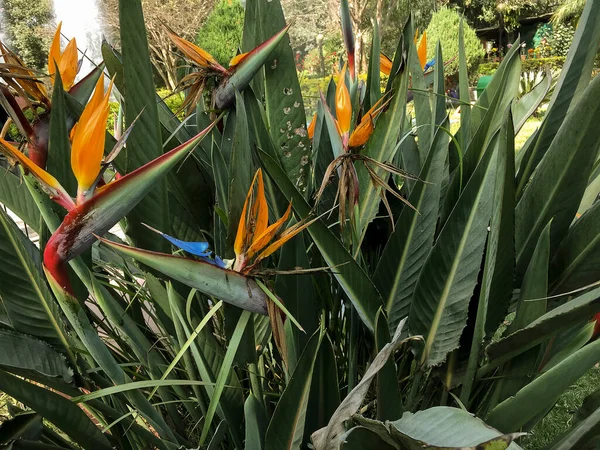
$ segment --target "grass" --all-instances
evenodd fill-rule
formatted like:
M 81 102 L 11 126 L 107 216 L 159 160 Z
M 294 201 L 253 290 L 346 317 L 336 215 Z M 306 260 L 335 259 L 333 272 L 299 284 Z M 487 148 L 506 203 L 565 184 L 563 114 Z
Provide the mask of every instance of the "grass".
M 569 429 L 573 422 L 573 417 L 578 408 L 581 406 L 585 397 L 592 393 L 600 387 L 600 368 L 595 367 L 585 375 L 562 395 L 548 415 L 540 422 L 534 428 L 529 435 L 524 438 L 520 444 L 524 450 L 540 450 L 544 449 L 553 442 L 555 438 Z

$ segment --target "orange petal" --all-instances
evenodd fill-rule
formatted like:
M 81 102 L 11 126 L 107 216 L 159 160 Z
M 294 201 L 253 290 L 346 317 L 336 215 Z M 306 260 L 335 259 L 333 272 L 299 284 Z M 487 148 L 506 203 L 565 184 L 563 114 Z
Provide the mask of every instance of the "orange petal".
M 342 133 L 347 133 L 350 129 L 352 114 L 352 106 L 349 92 L 345 82 L 346 65 L 345 63 L 339 77 L 336 89 L 336 113 L 338 122 Z
M 219 65 L 215 58 L 210 54 L 201 48 L 190 42 L 182 38 L 170 30 L 167 30 L 169 36 L 172 41 L 185 55 L 199 66 L 206 69 L 213 68 L 222 71 L 226 71 L 223 67 Z
M 359 147 L 365 144 L 368 140 L 374 130 L 374 125 L 372 117 L 370 114 L 364 116 L 359 125 L 355 129 L 351 135 L 348 142 L 349 147 Z
M 260 253 L 256 261 L 257 262 L 267 257 L 273 253 L 288 241 L 305 229 L 314 223 L 318 218 L 318 217 L 310 221 L 304 223 L 300 222 L 291 227 L 283 232 L 278 240 L 273 243 L 267 247 L 264 251 Z
M 380 55 L 380 71 L 386 75 L 390 75 L 392 67 L 392 60 L 390 60 L 387 56 L 382 53 Z
M 246 198 L 240 219 L 234 245 L 234 250 L 236 255 L 244 254 L 251 246 L 256 236 L 262 235 L 267 228 L 268 222 L 268 206 L 265 198 L 262 171 L 259 167 L 256 173 Z
M 234 67 L 240 63 L 249 53 L 250 52 L 246 52 L 235 56 L 230 60 L 229 67 L 230 69 Z
M 427 41 L 426 30 L 421 37 L 418 47 L 418 52 L 417 50 L 419 61 L 420 63 L 422 68 L 424 68 L 426 63 L 427 63 Z
M 106 93 L 104 93 L 104 78 L 102 74 L 97 83 L 95 91 L 90 101 L 86 106 L 72 134 L 71 164 L 73 172 L 78 182 L 78 192 L 86 192 L 92 186 L 99 172 L 104 150 L 106 125 L 109 113 L 109 98 L 113 83 L 112 80 Z
M 77 73 L 78 65 L 78 52 L 75 38 L 70 40 L 61 56 L 59 67 L 61 77 L 64 89 L 67 91 L 73 86 Z
M 58 25 L 49 51 L 48 60 L 48 70 L 52 80 L 54 79 L 55 70 L 55 64 L 59 64 L 61 55 L 60 48 L 61 33 L 62 21 Z
M 315 129 L 317 116 L 317 113 L 315 113 L 307 129 L 308 137 L 312 140 L 314 136 Z
M 43 187 L 46 192 L 57 200 L 58 203 L 63 205 L 67 210 L 72 204 L 72 200 L 58 181 L 51 175 L 43 169 L 38 166 L 15 147 L 5 140 L 0 137 L 0 153 L 3 153 L 11 162 L 20 164 L 25 170 L 33 175 Z
M 291 209 L 292 205 L 290 203 L 286 211 L 282 217 L 276 222 L 270 226 L 262 233 L 254 241 L 250 247 L 246 252 L 247 258 L 251 258 L 255 254 L 267 245 L 279 231 L 283 225 L 287 222 L 291 213 Z

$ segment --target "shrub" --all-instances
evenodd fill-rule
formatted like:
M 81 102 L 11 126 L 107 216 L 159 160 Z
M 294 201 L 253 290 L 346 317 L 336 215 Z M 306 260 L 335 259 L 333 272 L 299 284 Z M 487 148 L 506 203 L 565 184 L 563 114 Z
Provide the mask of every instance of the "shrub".
M 220 0 L 216 5 L 204 24 L 199 30 L 196 42 L 199 46 L 214 56 L 220 64 L 227 66 L 231 58 L 236 55 L 240 46 L 244 21 L 244 9 L 238 0 Z
M 522 72 L 536 72 L 547 68 L 554 72 L 558 72 L 562 69 L 565 62 L 565 57 L 559 56 L 554 57 L 542 58 L 531 58 L 522 61 Z M 500 64 L 499 62 L 488 62 L 486 63 L 481 63 L 478 67 L 477 72 L 479 76 L 492 75 L 498 68 Z
M 427 29 L 427 55 L 429 60 L 435 56 L 436 48 L 438 41 L 441 43 L 444 60 L 448 61 L 453 58 L 455 59 L 445 67 L 445 75 L 450 76 L 457 74 L 459 65 L 458 56 L 458 33 L 461 16 L 456 10 L 447 7 L 443 7 L 434 13 Z M 469 72 L 474 71 L 482 59 L 485 53 L 481 42 L 472 28 L 464 20 L 464 34 L 465 50 L 467 58 L 467 65 Z

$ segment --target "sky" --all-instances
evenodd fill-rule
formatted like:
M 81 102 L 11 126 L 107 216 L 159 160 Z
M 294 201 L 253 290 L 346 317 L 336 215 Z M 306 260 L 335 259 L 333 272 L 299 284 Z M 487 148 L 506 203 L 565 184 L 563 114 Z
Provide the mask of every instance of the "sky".
M 98 15 L 97 1 L 103 0 L 54 0 L 54 7 L 56 22 L 63 21 L 62 32 L 63 36 L 69 39 L 75 37 L 80 52 L 85 52 L 86 56 L 98 63 L 101 59 L 101 55 L 100 51 L 102 39 L 102 32 Z M 88 73 L 92 66 L 91 63 L 84 58 L 84 62 L 81 70 L 80 75 Z M 63 45 L 67 42 L 63 39 Z M 78 55 L 81 59 L 82 54 Z

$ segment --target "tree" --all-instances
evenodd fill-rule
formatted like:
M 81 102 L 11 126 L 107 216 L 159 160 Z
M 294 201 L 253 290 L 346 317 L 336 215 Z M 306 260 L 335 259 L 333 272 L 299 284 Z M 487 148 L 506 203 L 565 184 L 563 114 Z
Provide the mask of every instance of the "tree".
M 562 0 L 561 4 L 555 12 L 553 20 L 557 22 L 566 22 L 577 21 L 581 14 L 585 5 L 586 1 L 584 0 Z
M 182 37 L 193 42 L 198 30 L 214 6 L 216 0 L 143 0 L 142 2 L 152 64 L 166 87 L 172 90 L 176 89 L 179 78 L 179 59 L 167 34 L 165 25 L 173 29 Z M 119 41 L 119 25 L 118 0 L 107 0 L 99 3 L 102 18 L 107 29 L 107 33 L 114 42 Z
M 442 47 L 444 60 L 447 61 L 454 58 L 445 68 L 445 75 L 455 75 L 458 71 L 458 35 L 461 16 L 456 10 L 446 7 L 442 7 L 432 16 L 431 21 L 427 29 L 427 54 L 429 60 L 435 56 L 437 42 L 440 41 Z M 482 44 L 475 32 L 467 23 L 464 23 L 464 32 L 465 50 L 468 68 L 472 69 L 484 55 Z M 442 63 L 440 60 L 435 63 Z
M 220 0 L 215 6 L 198 33 L 196 40 L 197 44 L 216 58 L 221 64 L 226 66 L 231 58 L 236 55 L 237 51 L 240 46 L 244 21 L 244 9 L 238 0 Z
M 3 19 L 3 29 L 6 24 L 5 30 L 9 43 L 15 52 L 20 55 L 23 60 L 29 67 L 41 70 L 45 69 L 47 62 L 47 53 L 52 35 L 49 25 L 54 16 L 51 0 L 4 0 L 0 2 Z

